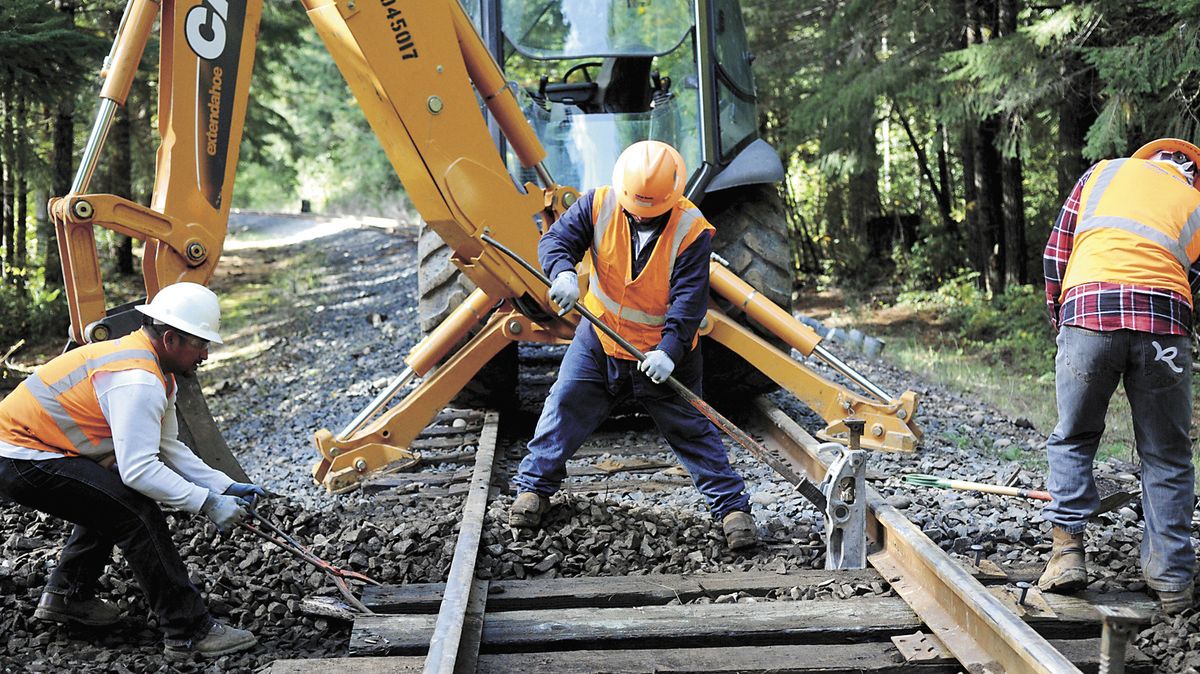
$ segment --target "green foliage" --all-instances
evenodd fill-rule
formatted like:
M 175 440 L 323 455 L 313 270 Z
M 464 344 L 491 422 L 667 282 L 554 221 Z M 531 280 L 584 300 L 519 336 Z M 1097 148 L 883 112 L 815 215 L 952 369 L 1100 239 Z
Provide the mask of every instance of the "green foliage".
M 15 92 L 37 101 L 50 102 L 65 94 L 69 94 L 81 83 L 85 73 L 92 71 L 103 54 L 104 40 L 94 35 L 75 29 L 66 15 L 55 10 L 42 0 L 6 0 L 0 7 L 0 90 L 7 96 Z
M 44 340 L 65 339 L 69 322 L 66 299 L 61 289 L 49 289 L 38 275 L 28 279 L 24 293 L 10 284 L 0 284 L 0 353 L 7 351 L 9 347 L 22 338 Z
M 298 211 L 302 198 L 310 201 L 316 211 L 334 212 L 349 210 L 395 216 L 405 214 L 407 207 L 400 182 L 331 57 L 302 11 L 292 3 L 265 3 L 259 51 L 252 84 L 251 100 L 234 198 L 234 207 L 286 211 Z
M 960 349 L 987 363 L 1008 368 L 1037 378 L 1053 372 L 1053 333 L 1048 323 L 1043 290 L 1030 285 L 1012 285 L 1001 295 L 992 297 L 979 288 L 977 272 L 970 272 L 948 280 L 935 291 L 913 291 L 902 293 L 896 303 L 924 309 L 936 309 L 945 323 L 945 333 L 956 341 Z

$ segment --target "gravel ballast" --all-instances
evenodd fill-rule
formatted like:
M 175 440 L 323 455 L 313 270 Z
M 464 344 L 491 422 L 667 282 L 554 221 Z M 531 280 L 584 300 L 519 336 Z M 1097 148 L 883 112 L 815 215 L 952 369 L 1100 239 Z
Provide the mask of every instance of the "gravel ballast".
M 227 251 L 214 288 L 232 298 L 252 284 L 267 284 L 270 301 L 245 303 L 237 326 L 201 374 L 210 406 L 233 451 L 253 478 L 281 496 L 263 510 L 329 561 L 391 583 L 444 581 L 452 555 L 462 498 L 413 494 L 371 499 L 359 493 L 330 497 L 310 482 L 314 429 L 339 429 L 404 367 L 401 359 L 420 337 L 416 319 L 416 229 L 325 228 L 323 237 L 279 246 L 267 240 L 317 221 L 240 214 L 234 221 L 235 238 L 244 244 Z M 221 538 L 202 517 L 171 514 L 176 543 L 215 616 L 256 632 L 261 644 L 252 651 L 206 663 L 168 664 L 161 655 L 161 637 L 120 554 L 102 579 L 103 596 L 124 608 L 121 625 L 105 631 L 36 622 L 31 618 L 38 596 L 70 527 L 59 521 L 7 503 L 0 515 L 0 671 L 254 671 L 279 658 L 342 656 L 346 651 L 349 624 L 300 612 L 305 598 L 338 595 L 320 574 L 244 533 Z M 495 579 L 822 568 L 824 562 L 823 525 L 815 510 L 770 469 L 731 444 L 733 463 L 746 480 L 764 544 L 750 554 L 732 554 L 723 547 L 720 531 L 704 510 L 703 499 L 686 481 L 675 489 L 597 493 L 567 490 L 556 496 L 544 530 L 514 534 L 505 524 L 512 493 L 507 480 L 523 450 L 522 430 L 537 413 L 542 391 L 553 379 L 555 348 L 522 346 L 523 380 L 521 421 L 500 437 L 499 495 L 489 507 L 477 569 L 481 577 Z M 987 558 L 1002 567 L 1024 568 L 1045 562 L 1050 526 L 1040 518 L 1038 503 L 1018 499 L 914 487 L 902 481 L 909 472 L 988 482 L 1042 488 L 1045 437 L 1023 420 L 1010 419 L 961 395 L 831 343 L 828 348 L 888 391 L 916 390 L 921 400 L 917 418 L 926 435 L 917 454 L 872 454 L 867 469 L 873 486 L 946 551 L 966 557 L 980 543 Z M 1145 591 L 1136 551 L 1142 528 L 1140 504 L 1135 501 L 1091 526 L 1087 544 L 1093 591 Z M 1193 609 L 1171 620 L 1158 619 L 1139 634 L 1137 645 L 1169 672 L 1195 671 L 1200 662 L 1200 614 Z M 886 587 L 806 588 L 776 593 L 783 600 L 887 593 Z M 771 398 L 812 434 L 825 424 L 790 396 L 777 392 Z M 644 443 L 657 436 L 651 425 L 634 421 L 615 442 Z M 1115 479 L 1128 478 L 1137 468 L 1115 463 L 1099 469 Z M 1029 395 L 1054 395 L 1049 383 Z M 664 444 L 653 457 L 671 461 Z M 639 478 L 667 480 L 663 473 L 646 473 Z M 285 266 L 304 259 L 304 269 Z

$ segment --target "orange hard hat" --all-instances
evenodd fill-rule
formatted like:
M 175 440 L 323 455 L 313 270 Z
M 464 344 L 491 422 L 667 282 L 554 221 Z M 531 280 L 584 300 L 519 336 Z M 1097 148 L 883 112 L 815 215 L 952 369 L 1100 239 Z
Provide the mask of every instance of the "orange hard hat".
M 674 206 L 682 195 L 686 182 L 686 169 L 683 159 L 677 150 L 668 144 L 658 141 L 648 140 L 634 143 L 624 150 L 617 160 L 613 170 L 612 186 L 623 209 L 637 217 L 655 217 L 666 212 Z
M 1149 160 L 1162 159 L 1170 160 L 1179 165 L 1182 170 L 1194 179 L 1197 168 L 1200 168 L 1200 148 L 1193 144 L 1184 140 L 1173 138 L 1162 138 L 1150 142 L 1142 146 L 1131 155 L 1132 158 Z M 1193 186 L 1200 191 L 1200 181 L 1193 181 Z M 1168 153 L 1168 157 L 1162 157 L 1163 153 Z

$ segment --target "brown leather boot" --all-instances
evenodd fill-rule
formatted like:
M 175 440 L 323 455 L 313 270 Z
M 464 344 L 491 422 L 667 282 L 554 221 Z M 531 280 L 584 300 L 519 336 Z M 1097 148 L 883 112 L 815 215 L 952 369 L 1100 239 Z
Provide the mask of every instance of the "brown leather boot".
M 750 547 L 758 542 L 756 523 L 750 514 L 742 511 L 734 511 L 725 515 L 722 521 L 722 526 L 729 549 L 734 550 Z
M 1084 533 L 1071 534 L 1056 526 L 1052 530 L 1052 553 L 1046 568 L 1038 582 L 1038 587 L 1044 591 L 1062 593 L 1077 591 L 1086 587 L 1088 580 L 1085 562 Z
M 550 507 L 550 501 L 548 497 L 532 492 L 521 492 L 516 498 L 510 510 L 509 524 L 511 527 L 528 528 L 536 527 L 540 524 L 542 516 Z
M 1173 616 L 1193 607 L 1194 601 L 1194 585 L 1189 585 L 1179 591 L 1161 591 L 1157 592 L 1159 599 L 1161 608 L 1163 613 L 1168 616 Z

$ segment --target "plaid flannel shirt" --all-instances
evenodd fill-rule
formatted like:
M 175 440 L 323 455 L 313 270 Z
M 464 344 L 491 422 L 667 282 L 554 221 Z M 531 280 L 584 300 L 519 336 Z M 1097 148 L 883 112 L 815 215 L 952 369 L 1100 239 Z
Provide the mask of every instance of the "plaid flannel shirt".
M 1107 282 L 1090 282 L 1069 288 L 1060 303 L 1059 299 L 1068 261 L 1072 252 L 1082 190 L 1094 166 L 1079 179 L 1061 210 L 1044 251 L 1043 261 L 1047 307 L 1051 323 L 1055 330 L 1067 325 L 1098 331 L 1112 331 L 1126 329 L 1147 333 L 1186 335 L 1191 331 L 1192 311 L 1188 298 L 1170 290 Z M 1200 260 L 1189 268 L 1188 277 L 1193 297 L 1200 289 Z

